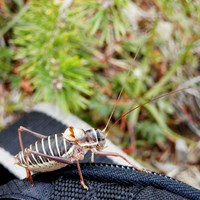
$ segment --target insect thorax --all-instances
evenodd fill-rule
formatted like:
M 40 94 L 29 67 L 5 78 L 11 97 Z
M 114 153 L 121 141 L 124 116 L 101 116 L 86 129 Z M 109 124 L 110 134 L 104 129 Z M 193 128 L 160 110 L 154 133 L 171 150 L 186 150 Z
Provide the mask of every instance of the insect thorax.
M 95 148 L 99 146 L 103 147 L 105 144 L 105 134 L 101 130 L 95 129 L 90 129 L 86 130 L 70 127 L 66 129 L 66 130 L 63 134 L 64 137 L 68 140 L 72 142 L 75 142 L 79 144 L 77 145 L 88 147 L 93 147 Z

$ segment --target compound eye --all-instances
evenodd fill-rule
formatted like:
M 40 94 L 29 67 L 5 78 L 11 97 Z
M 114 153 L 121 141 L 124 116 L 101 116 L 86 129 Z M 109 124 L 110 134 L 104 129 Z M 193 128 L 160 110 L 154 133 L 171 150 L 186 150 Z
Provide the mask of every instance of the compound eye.
M 98 142 L 102 140 L 101 135 L 98 129 L 95 129 L 97 136 L 97 138 Z

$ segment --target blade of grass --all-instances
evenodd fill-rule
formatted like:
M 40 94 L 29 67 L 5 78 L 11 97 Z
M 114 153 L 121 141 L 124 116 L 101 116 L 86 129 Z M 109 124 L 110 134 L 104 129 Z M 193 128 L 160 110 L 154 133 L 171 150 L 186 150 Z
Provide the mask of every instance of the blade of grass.
M 20 10 L 18 14 L 13 17 L 12 20 L 7 23 L 7 25 L 0 30 L 0 37 L 1 37 L 13 27 L 19 20 L 27 10 L 29 8 L 28 4 L 26 5 Z

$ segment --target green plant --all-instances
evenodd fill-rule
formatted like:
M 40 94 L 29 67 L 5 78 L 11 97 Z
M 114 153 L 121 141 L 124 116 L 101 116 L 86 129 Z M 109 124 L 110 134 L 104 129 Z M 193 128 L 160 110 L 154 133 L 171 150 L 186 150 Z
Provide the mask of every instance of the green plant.
M 156 96 L 163 94 L 165 92 L 175 88 L 180 83 L 170 82 L 171 78 L 176 75 L 177 70 L 182 70 L 188 61 L 197 68 L 197 64 L 191 51 L 199 39 L 198 37 L 191 40 L 191 35 L 196 35 L 196 31 L 193 27 L 189 33 L 188 28 L 184 26 L 184 31 L 188 32 L 185 36 L 179 29 L 174 29 L 169 36 L 170 42 L 174 43 L 174 46 L 178 49 L 176 53 L 168 47 L 168 41 L 164 38 L 158 37 L 159 25 L 160 19 L 156 16 L 150 23 L 148 33 L 130 32 L 128 28 L 123 35 L 123 37 L 112 39 L 105 39 L 109 32 L 115 33 L 113 32 L 116 30 L 104 32 L 103 30 L 111 30 L 117 28 L 105 23 L 102 29 L 101 20 L 105 14 L 99 10 L 102 9 L 112 15 L 108 8 L 112 7 L 113 3 L 106 8 L 102 8 L 102 4 L 96 3 L 94 7 L 91 5 L 90 10 L 88 5 L 86 3 L 88 10 L 84 8 L 85 4 L 83 3 L 83 5 L 79 7 L 80 20 L 84 22 L 79 24 L 89 25 L 93 37 L 100 40 L 95 43 L 99 45 L 98 52 L 94 52 L 94 56 L 98 58 L 103 58 L 108 67 L 104 69 L 104 76 L 108 81 L 99 82 L 97 79 L 97 84 L 101 85 L 99 92 L 104 91 L 101 95 L 100 93 L 101 98 L 93 97 L 90 102 L 90 108 L 94 111 L 92 111 L 94 118 L 96 113 L 102 113 L 103 110 L 107 110 L 103 114 L 103 119 L 105 122 L 105 116 L 110 114 L 109 113 L 107 108 L 109 104 L 113 106 L 113 100 L 108 101 L 111 96 L 116 97 L 123 86 L 124 90 L 124 93 L 121 99 L 118 103 L 117 109 L 114 115 L 115 120 L 126 110 L 130 109 L 136 105 L 141 104 Z M 190 143 L 192 142 L 182 137 L 173 131 L 168 126 L 168 120 L 169 114 L 165 109 L 165 107 L 157 107 L 158 103 L 150 103 L 130 114 L 127 118 L 133 119 L 133 124 L 137 124 L 140 117 L 141 110 L 145 109 L 150 114 L 151 122 L 162 131 L 157 131 L 157 133 L 161 133 L 171 140 L 175 141 L 179 137 Z M 178 2 L 174 3 L 173 2 L 165 3 L 161 1 L 157 1 L 156 4 L 160 3 L 166 8 L 165 13 L 174 23 L 179 23 L 176 17 L 171 17 L 169 13 L 170 6 L 169 4 L 180 6 Z M 179 15 L 191 25 L 189 20 L 186 16 L 184 11 Z M 87 21 L 89 14 L 87 13 L 93 13 L 90 15 L 91 19 Z M 167 52 L 168 57 L 164 56 L 163 52 Z M 121 72 L 121 68 L 126 69 L 126 72 Z M 91 23 L 95 15 L 95 23 Z M 182 21 L 180 21 L 180 30 L 182 27 Z M 97 5 L 100 6 L 100 9 L 95 9 Z M 164 11 L 160 8 L 160 15 Z M 156 134 L 154 138 L 156 142 L 156 137 L 160 134 Z M 113 95 L 107 95 L 104 93 L 110 93 Z M 94 12 L 91 12 L 92 8 L 94 8 Z M 110 24 L 115 23 L 110 20 Z M 107 49 L 110 49 L 109 53 L 107 53 Z M 109 92 L 107 88 L 112 88 Z M 96 104 L 97 100 L 99 101 L 97 106 Z M 141 133 L 144 137 L 146 134 Z M 172 109 L 170 108 L 171 111 L 170 116 L 172 113 Z M 109 19 L 115 20 L 111 17 Z M 133 60 L 134 56 L 137 58 Z M 114 67 L 115 72 L 112 71 Z M 104 57 L 101 55 L 107 55 Z M 111 76 L 108 75 L 110 72 Z M 167 25 L 171 23 L 170 21 Z M 87 25 L 85 29 L 87 30 Z
M 139 136 L 139 137 L 143 138 L 144 141 L 144 139 L 151 145 L 155 145 L 159 142 L 161 142 L 165 141 L 165 136 L 164 138 L 163 132 L 159 125 L 153 122 L 150 122 L 149 120 L 145 120 L 141 122 L 136 127 L 136 132 Z
M 199 28 L 198 24 L 200 7 L 195 5 L 190 1 L 155 0 L 149 4 L 137 2 L 137 5 L 128 0 L 75 1 L 70 5 L 66 6 L 65 1 L 55 1 L 39 0 L 37 1 L 29 1 L 27 5 L 21 6 L 16 17 L 11 20 L 0 33 L 4 34 L 13 27 L 13 34 L 12 45 L 15 55 L 14 59 L 19 63 L 15 68 L 15 75 L 10 79 L 14 88 L 20 87 L 22 92 L 28 93 L 34 100 L 51 102 L 57 104 L 61 109 L 68 110 L 78 113 L 81 117 L 98 126 L 104 127 L 119 93 L 122 87 L 125 88 L 119 101 L 111 123 L 128 110 L 153 98 L 175 88 L 182 81 L 174 81 L 177 73 L 191 66 L 195 71 L 198 66 L 199 55 L 194 53 L 194 47 L 199 40 Z M 163 104 L 159 101 L 150 103 L 137 109 L 120 122 L 126 131 L 129 123 L 135 126 L 142 121 L 142 125 L 138 124 L 137 136 L 153 144 L 161 138 L 167 138 L 174 141 L 178 138 L 185 139 L 188 143 L 192 142 L 180 136 L 168 127 L 168 121 L 174 111 L 168 98 Z M 137 8 L 139 15 L 135 17 L 133 21 L 127 18 L 127 14 L 131 14 L 133 6 Z M 9 72 L 5 70 L 4 79 Z M 87 109 L 83 113 L 81 108 Z
M 10 74 L 11 69 L 11 65 L 12 53 L 11 49 L 10 49 L 6 47 L 0 47 L 0 72 L 1 70 L 0 77 L 0 83 L 2 83 L 7 80 L 8 76 L 9 72 Z
M 98 36 L 98 42 L 101 46 L 105 43 L 109 44 L 115 41 L 119 41 L 126 34 L 130 27 L 130 23 L 128 23 L 127 19 L 123 11 L 126 7 L 128 3 L 128 0 L 118 0 L 108 1 L 104 0 L 98 1 L 90 0 L 82 3 L 78 4 L 74 8 L 74 12 L 72 12 L 76 20 L 81 21 L 80 25 L 81 25 L 85 26 L 83 28 L 86 32 L 91 34 L 91 36 Z
M 26 12 L 18 23 L 14 30 L 15 38 L 11 41 L 19 48 L 16 52 L 15 59 L 23 61 L 23 64 L 19 66 L 18 72 L 22 80 L 27 79 L 32 88 L 33 96 L 36 101 L 42 101 L 42 100 L 55 103 L 65 110 L 70 110 L 77 111 L 80 107 L 84 109 L 88 102 L 86 96 L 91 95 L 91 85 L 88 80 L 92 74 L 90 68 L 87 67 L 87 63 L 81 51 L 81 46 L 83 38 L 74 25 L 67 16 L 64 19 L 59 9 L 61 5 L 51 1 L 40 0 L 35 2 L 30 2 L 28 11 Z M 67 10 L 62 11 L 67 13 Z
M 1 10 L 0 17 L 0 66 L 0 72 L 1 70 L 0 77 L 0 84 L 4 84 L 4 81 L 8 81 L 8 80 L 11 75 L 12 67 L 12 63 L 13 51 L 9 44 L 9 38 L 10 38 L 12 34 L 11 30 L 16 23 L 20 18 L 27 8 L 26 6 L 21 9 L 22 8 L 22 4 L 21 0 L 17 0 L 13 2 L 11 1 L 3 1 L 0 3 L 1 5 L 0 12 Z

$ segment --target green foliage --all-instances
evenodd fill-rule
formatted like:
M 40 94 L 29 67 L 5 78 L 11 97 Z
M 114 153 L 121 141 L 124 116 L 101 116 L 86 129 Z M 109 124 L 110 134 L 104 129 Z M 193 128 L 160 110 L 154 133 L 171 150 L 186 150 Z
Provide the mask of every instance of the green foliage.
M 10 73 L 11 67 L 12 52 L 11 49 L 10 49 L 6 47 L 0 47 L 0 72 L 1 70 L 0 77 L 0 83 L 1 83 L 7 80 L 8 78 L 8 74 Z
M 136 127 L 136 134 L 138 135 L 139 139 L 140 137 L 147 141 L 149 144 L 154 145 L 158 143 L 156 142 L 163 142 L 165 139 L 165 137 L 164 137 L 162 129 L 158 126 L 159 125 L 153 122 L 147 121 L 149 120 L 145 120 L 141 122 Z
M 84 26 L 85 31 L 91 34 L 92 35 L 96 35 L 99 40 L 99 44 L 101 45 L 105 43 L 109 44 L 110 43 L 115 41 L 113 40 L 120 40 L 126 34 L 129 29 L 130 25 L 127 20 L 124 14 L 123 9 L 127 6 L 128 0 L 122 0 L 104 1 L 106 0 L 101 1 L 89 0 L 79 4 L 74 10 L 75 18 L 78 20 L 76 21 L 80 21 L 84 22 L 79 24 Z
M 83 37 L 82 38 L 75 26 L 67 18 L 65 19 L 61 18 L 61 14 L 59 11 L 59 6 L 52 1 L 46 1 L 42 0 L 38 1 L 34 1 L 29 5 L 29 9 L 23 16 L 17 25 L 14 30 L 15 37 L 12 43 L 20 47 L 16 53 L 15 58 L 23 60 L 23 64 L 19 67 L 20 77 L 29 79 L 34 92 L 34 99 L 38 101 L 45 100 L 43 101 L 53 102 L 59 105 L 61 109 L 77 111 L 80 107 L 84 109 L 88 102 L 85 97 L 85 95 L 91 95 L 91 86 L 88 80 L 92 74 L 90 70 L 87 66 L 87 62 L 81 54 L 80 50 Z
M 111 75 L 110 80 L 110 84 L 106 83 L 102 85 L 104 91 L 110 86 L 115 93 L 114 100 L 123 86 L 125 95 L 124 94 L 117 106 L 117 109 L 114 115 L 115 119 L 121 116 L 125 111 L 129 110 L 137 105 L 148 101 L 152 98 L 160 95 L 169 90 L 174 88 L 178 83 L 170 82 L 171 78 L 175 75 L 177 71 L 187 66 L 187 62 L 196 69 L 198 65 L 196 61 L 197 55 L 194 56 L 191 50 L 198 41 L 199 37 L 195 37 L 199 28 L 195 23 L 195 27 L 191 28 L 189 32 L 187 26 L 182 26 L 182 21 L 178 21 L 177 18 L 171 18 L 170 14 L 170 6 L 166 2 L 162 4 L 162 1 L 156 1 L 156 4 L 165 6 L 165 13 L 172 21 L 167 24 L 174 22 L 175 23 L 180 23 L 180 28 L 174 29 L 171 34 L 169 43 L 164 37 L 159 37 L 159 19 L 155 17 L 151 24 L 151 27 L 148 34 L 137 32 L 137 34 L 133 33 L 134 38 L 129 35 L 129 37 L 123 37 L 120 39 L 120 43 L 114 43 L 114 47 L 112 42 L 107 42 L 107 46 L 101 42 L 101 46 L 105 48 L 115 48 L 115 49 L 112 53 L 111 58 L 107 57 L 107 64 L 114 56 L 115 60 L 115 63 L 119 62 L 125 66 L 128 65 L 129 67 L 126 72 L 113 73 L 111 68 L 110 71 Z M 152 103 L 150 103 L 144 107 L 151 117 L 151 122 L 155 124 L 156 134 L 153 134 L 154 141 L 159 138 L 159 134 L 163 134 L 170 139 L 175 140 L 180 136 L 168 128 L 167 121 L 169 114 L 172 114 L 173 110 L 172 106 L 165 104 L 168 106 L 159 106 L 159 108 Z M 98 98 L 99 104 L 102 105 L 95 109 L 95 105 L 97 100 L 96 96 L 90 100 L 90 108 L 93 108 L 92 114 L 101 113 L 109 105 L 105 103 L 105 98 Z M 140 117 L 140 110 L 144 108 L 139 108 L 137 112 L 132 113 L 126 118 L 132 118 L 131 115 L 134 115 L 132 124 L 137 124 Z M 189 27 L 194 25 L 192 20 L 188 18 L 186 13 L 181 11 L 181 17 L 187 22 Z M 170 41 L 179 49 L 174 55 L 174 49 L 170 49 Z M 100 31 L 100 39 L 102 36 L 102 30 L 95 28 L 96 33 L 92 33 L 98 37 Z M 147 130 L 142 136 L 146 139 Z M 194 35 L 194 40 L 191 40 L 191 35 Z M 137 55 L 137 57 L 133 62 L 133 58 Z M 110 63 L 110 68 L 114 64 Z M 159 75 L 162 71 L 164 70 L 163 74 Z M 96 27 L 94 23 L 92 27 Z M 183 32 L 187 32 L 186 36 Z M 101 108 L 103 104 L 105 108 Z M 159 11 L 162 13 L 162 9 Z M 158 131 L 157 127 L 160 127 Z M 180 30 L 183 28 L 184 31 Z
M 192 51 L 199 38 L 199 17 L 200 7 L 191 1 L 175 1 L 157 0 L 147 5 L 145 11 L 145 2 L 136 10 L 140 13 L 137 17 L 131 1 L 125 0 L 76 1 L 67 8 L 64 1 L 30 0 L 27 5 L 20 5 L 18 13 L 13 17 L 9 17 L 9 22 L 0 33 L 3 35 L 13 27 L 13 37 L 8 43 L 15 53 L 14 60 L 19 62 L 15 70 L 17 75 L 10 79 L 14 87 L 21 87 L 23 92 L 30 94 L 35 101 L 45 101 L 55 103 L 63 110 L 69 110 L 77 113 L 91 123 L 104 126 L 120 91 L 123 86 L 124 90 L 113 117 L 113 121 L 132 108 L 168 91 L 173 90 L 179 83 L 172 82 L 174 76 L 185 67 L 195 70 L 198 66 L 199 56 Z M 139 108 L 126 117 L 123 123 L 130 123 L 138 126 L 137 130 L 138 136 L 152 144 L 165 137 L 176 140 L 179 136 L 168 127 L 169 116 L 173 115 L 173 108 L 167 98 L 166 101 L 149 102 L 149 104 Z M 4 80 L 10 72 L 11 51 L 5 48 L 0 56 L 1 60 L 0 65 L 5 73 L 1 75 Z M 87 113 L 82 112 L 82 108 L 87 109 Z M 129 14 L 130 18 L 126 19 Z
M 10 31 L 14 26 L 19 19 L 22 14 L 26 10 L 25 7 L 23 8 L 21 13 L 21 10 L 22 4 L 21 0 L 17 0 L 13 2 L 11 1 L 4 1 L 0 3 L 1 4 L 0 21 L 0 68 L 0 84 L 4 83 L 4 81 L 9 81 L 9 80 L 12 75 L 11 76 L 12 65 L 13 51 L 6 43 L 6 38 L 8 38 L 11 33 Z M 6 35 L 6 37 L 5 38 L 2 36 Z

